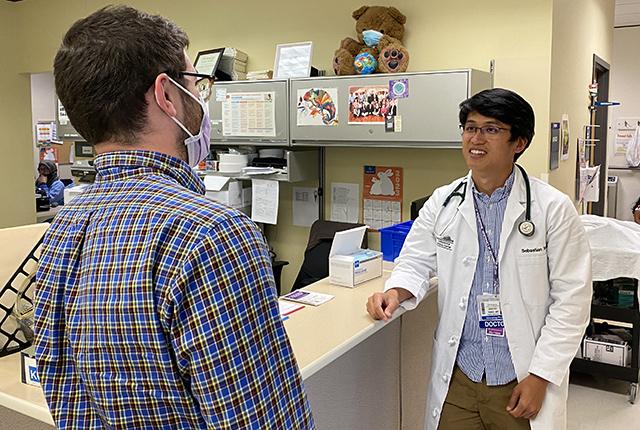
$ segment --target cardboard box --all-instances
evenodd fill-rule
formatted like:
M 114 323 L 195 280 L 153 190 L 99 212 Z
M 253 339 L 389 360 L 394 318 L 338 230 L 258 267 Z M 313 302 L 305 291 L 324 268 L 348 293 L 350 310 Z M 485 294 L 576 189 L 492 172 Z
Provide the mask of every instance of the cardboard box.
M 211 200 L 213 200 L 234 208 L 240 208 L 244 206 L 242 182 L 228 177 L 208 175 L 204 177 L 205 189 L 206 187 L 205 197 Z
M 330 283 L 353 288 L 357 285 L 382 275 L 382 252 L 360 248 L 367 226 L 363 226 L 352 229 L 336 233 L 334 238 L 329 256 L 329 277 Z
M 243 207 L 250 207 L 252 203 L 252 189 L 249 185 L 249 187 L 245 187 L 242 189 L 242 193 Z
M 583 342 L 583 353 L 584 359 L 620 366 L 630 366 L 631 362 L 631 347 L 625 342 L 616 343 L 599 341 L 586 337 Z

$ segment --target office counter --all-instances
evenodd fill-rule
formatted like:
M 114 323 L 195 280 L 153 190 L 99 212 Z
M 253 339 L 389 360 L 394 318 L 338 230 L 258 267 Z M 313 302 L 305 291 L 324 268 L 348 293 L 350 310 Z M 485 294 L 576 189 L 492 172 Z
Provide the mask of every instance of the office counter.
M 53 424 L 49 411 L 40 388 L 29 386 L 21 383 L 20 368 L 20 353 L 16 353 L 0 358 L 0 407 L 0 423 L 8 423 L 23 422 L 24 426 L 12 426 L 12 430 L 50 428 L 42 423 Z M 10 228 L 0 230 L 0 282 L 4 285 L 29 253 L 48 227 L 48 224 L 36 224 L 32 225 Z M 17 412 L 33 419 L 19 416 Z M 6 307 L 11 305 L 2 300 Z
M 375 292 L 382 290 L 384 281 L 390 272 L 385 270 L 382 277 L 360 285 L 353 289 L 331 285 L 326 279 L 311 285 L 307 289 L 333 295 L 334 299 L 318 307 L 308 306 L 292 314 L 284 323 L 300 368 L 318 430 L 331 429 L 416 429 L 423 423 L 433 335 L 437 315 L 435 294 L 431 292 L 417 309 L 405 314 L 400 308 L 389 322 L 373 321 L 366 312 L 366 299 Z M 8 414 L 18 412 L 39 421 L 29 428 L 50 428 L 45 424 L 53 424 L 41 389 L 20 383 L 20 354 L 0 358 L 0 405 L 13 411 L 0 410 L 0 419 L 7 423 Z M 0 280 L 6 280 L 43 232 L 46 225 L 20 227 L 21 231 L 0 230 L 0 246 L 8 240 L 23 243 L 20 247 L 2 246 Z M 19 257 L 9 258 L 7 250 L 17 248 Z
M 362 284 L 353 289 L 329 284 L 328 279 L 320 280 L 305 289 L 333 295 L 334 299 L 318 307 L 308 306 L 293 313 L 285 323 L 304 381 L 307 393 L 318 429 L 383 430 L 401 429 L 406 430 L 423 428 L 434 331 L 437 318 L 436 288 L 431 290 L 417 309 L 407 313 L 401 308 L 395 312 L 390 322 L 373 321 L 367 313 L 365 304 L 370 295 L 383 289 L 384 281 L 390 274 L 389 266 L 383 272 L 383 277 Z

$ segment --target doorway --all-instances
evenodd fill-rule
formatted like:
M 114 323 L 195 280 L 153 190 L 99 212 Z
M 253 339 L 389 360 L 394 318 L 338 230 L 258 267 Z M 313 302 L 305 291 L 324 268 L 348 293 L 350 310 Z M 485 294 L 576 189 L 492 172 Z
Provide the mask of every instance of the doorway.
M 587 143 L 593 143 L 593 145 L 587 147 L 586 153 L 590 166 L 600 166 L 599 185 L 599 197 L 597 202 L 590 202 L 587 207 L 587 213 L 601 216 L 605 216 L 605 193 L 607 185 L 607 152 L 608 106 L 602 106 L 596 107 L 591 112 L 590 124 L 596 127 L 586 127 L 586 135 Z M 609 87 L 610 65 L 594 53 L 593 58 L 592 80 L 597 83 L 598 87 L 597 100 L 601 102 L 609 100 Z

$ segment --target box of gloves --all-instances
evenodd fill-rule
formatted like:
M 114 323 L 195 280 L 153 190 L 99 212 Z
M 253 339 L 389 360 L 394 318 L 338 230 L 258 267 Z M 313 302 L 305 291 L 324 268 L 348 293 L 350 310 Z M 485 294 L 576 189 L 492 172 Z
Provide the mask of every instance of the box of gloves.
M 378 251 L 366 249 L 361 249 L 362 240 L 366 232 L 367 226 L 362 226 L 336 233 L 334 238 L 329 256 L 329 279 L 330 283 L 353 288 L 359 284 L 382 275 L 382 253 Z
M 583 357 L 588 360 L 620 366 L 630 366 L 631 362 L 631 347 L 627 342 L 616 339 L 606 339 L 601 336 L 596 335 L 594 338 L 586 337 L 583 342 Z

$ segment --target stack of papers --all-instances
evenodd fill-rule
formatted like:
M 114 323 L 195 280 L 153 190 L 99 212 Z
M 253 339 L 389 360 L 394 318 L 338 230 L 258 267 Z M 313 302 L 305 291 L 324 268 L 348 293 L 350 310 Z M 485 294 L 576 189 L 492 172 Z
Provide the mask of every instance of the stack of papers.
M 281 300 L 278 301 L 279 307 L 280 315 L 284 317 L 304 308 L 305 306 L 301 304 L 289 302 Z
M 280 298 L 291 301 L 310 305 L 317 306 L 332 300 L 334 296 L 327 294 L 320 293 L 303 290 L 298 290 L 288 293 Z
M 279 169 L 271 167 L 242 167 L 242 173 L 249 176 L 256 175 L 268 175 L 280 173 L 286 174 L 287 173 L 286 169 Z
M 226 47 L 222 55 L 218 68 L 232 77 L 233 80 L 247 80 L 247 67 L 248 55 L 245 53 L 235 48 Z
M 273 75 L 273 71 L 271 70 L 260 70 L 256 71 L 252 71 L 248 72 L 246 76 L 247 80 L 265 80 L 272 79 Z

